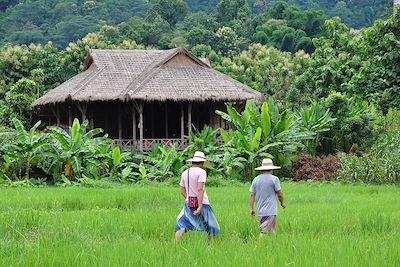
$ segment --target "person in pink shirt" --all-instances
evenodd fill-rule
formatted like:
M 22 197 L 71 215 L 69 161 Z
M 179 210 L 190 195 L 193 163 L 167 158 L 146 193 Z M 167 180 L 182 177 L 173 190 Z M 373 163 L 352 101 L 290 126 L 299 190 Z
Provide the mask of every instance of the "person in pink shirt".
M 180 184 L 181 194 L 185 199 L 185 203 L 183 208 L 177 218 L 175 232 L 175 238 L 178 242 L 186 231 L 206 231 L 209 238 L 218 236 L 220 232 L 220 228 L 212 209 L 206 192 L 205 186 L 207 175 L 206 171 L 203 168 L 206 161 L 205 156 L 203 152 L 197 151 L 192 159 L 186 160 L 193 165 L 182 173 Z

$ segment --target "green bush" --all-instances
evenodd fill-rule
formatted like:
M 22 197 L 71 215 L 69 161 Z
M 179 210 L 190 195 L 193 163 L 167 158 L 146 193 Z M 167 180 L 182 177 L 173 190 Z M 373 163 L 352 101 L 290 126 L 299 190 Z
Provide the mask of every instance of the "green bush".
M 383 134 L 371 148 L 367 153 L 359 157 L 355 155 L 343 154 L 345 153 L 339 154 L 339 158 L 341 165 L 341 171 L 339 175 L 339 179 L 354 182 L 361 182 L 378 184 L 395 183 L 400 183 L 400 129 L 395 129 Z

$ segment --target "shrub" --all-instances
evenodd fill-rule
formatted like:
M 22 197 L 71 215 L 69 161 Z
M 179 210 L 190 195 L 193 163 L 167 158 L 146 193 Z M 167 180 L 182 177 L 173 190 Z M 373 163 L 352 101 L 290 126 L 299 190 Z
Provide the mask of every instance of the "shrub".
M 337 175 L 340 169 L 340 165 L 338 161 L 334 156 L 330 155 L 324 159 L 317 157 L 315 158 L 309 155 L 303 155 L 297 159 L 292 162 L 292 178 L 297 181 L 304 180 L 308 180 L 310 179 L 315 180 L 319 180 L 321 179 L 326 180 L 330 180 L 334 179 Z
M 400 183 L 400 148 L 398 144 L 400 143 L 400 130 L 393 129 L 381 136 L 368 152 L 361 156 L 341 154 L 338 156 L 341 164 L 341 171 L 338 178 L 346 181 L 355 182 L 362 182 L 379 184 L 390 183 Z

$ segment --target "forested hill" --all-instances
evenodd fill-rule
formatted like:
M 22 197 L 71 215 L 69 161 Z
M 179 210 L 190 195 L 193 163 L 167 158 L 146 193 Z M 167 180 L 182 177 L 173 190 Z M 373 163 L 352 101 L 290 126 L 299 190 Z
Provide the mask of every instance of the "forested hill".
M 303 9 L 316 9 L 324 11 L 328 17 L 332 17 L 337 16 L 341 17 L 342 21 L 350 27 L 358 29 L 372 25 L 375 19 L 385 17 L 386 13 L 385 8 L 388 4 L 388 0 L 284 0 L 289 4 L 296 5 Z M 193 12 L 198 11 L 211 12 L 218 4 L 219 0 L 185 0 Z M 255 14 L 263 11 L 268 7 L 272 5 L 277 0 L 247 0 Z M 392 1 L 389 0 L 389 7 Z
M 128 20 L 134 16 L 144 17 L 156 0 L 0 0 L 0 45 L 9 42 L 16 44 L 43 43 L 51 40 L 58 48 L 64 48 L 69 42 L 78 40 L 90 32 L 98 31 L 103 24 L 115 25 Z M 385 7 L 387 0 L 348 0 L 344 1 L 322 0 L 285 0 L 290 4 L 294 4 L 303 9 L 321 9 L 328 17 L 335 16 L 340 16 L 345 23 L 353 28 L 359 28 L 371 25 L 376 18 L 383 17 L 385 13 Z M 213 13 L 220 0 L 185 0 L 188 6 L 192 12 L 204 11 L 209 14 Z M 275 1 L 271 0 L 247 0 L 254 14 L 262 12 Z M 179 0 L 172 0 L 169 2 L 176 2 Z

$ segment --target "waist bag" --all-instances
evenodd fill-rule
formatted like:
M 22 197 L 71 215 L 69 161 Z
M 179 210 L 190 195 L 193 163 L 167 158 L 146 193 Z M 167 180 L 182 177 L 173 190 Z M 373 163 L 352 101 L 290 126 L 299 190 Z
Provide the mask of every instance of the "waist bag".
M 198 199 L 196 195 L 195 197 L 189 196 L 189 168 L 188 170 L 188 178 L 187 176 L 188 184 L 187 190 L 188 202 L 188 207 L 191 208 L 197 209 L 198 207 Z

